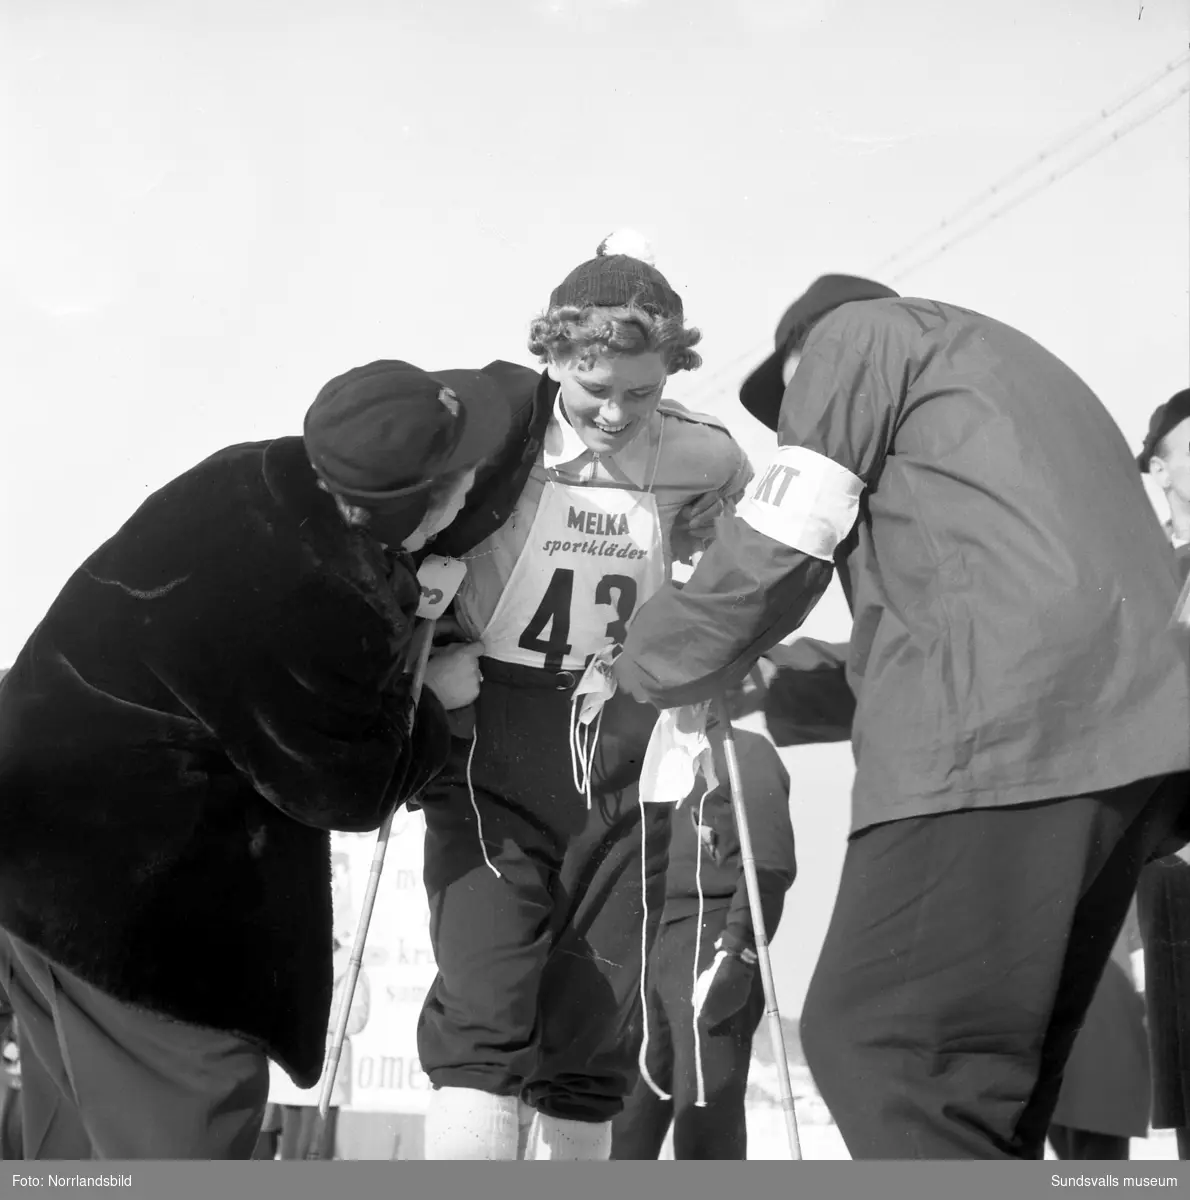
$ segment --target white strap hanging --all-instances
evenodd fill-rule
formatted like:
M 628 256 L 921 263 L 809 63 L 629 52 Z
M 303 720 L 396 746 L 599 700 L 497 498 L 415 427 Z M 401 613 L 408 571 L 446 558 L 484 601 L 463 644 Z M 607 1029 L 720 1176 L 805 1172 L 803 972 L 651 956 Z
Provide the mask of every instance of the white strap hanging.
M 644 835 L 645 804 L 651 802 L 672 803 L 678 808 L 693 792 L 696 781 L 700 776 L 705 784 L 699 803 L 699 824 L 701 828 L 704 800 L 718 784 L 711 746 L 705 735 L 705 723 L 708 706 L 702 705 L 695 709 L 667 710 L 673 726 L 677 728 L 680 713 L 683 728 L 701 730 L 701 737 L 694 740 L 700 745 L 705 741 L 705 752 L 700 749 L 691 756 L 688 752 L 690 747 L 679 742 L 679 758 L 690 766 L 689 786 L 674 800 L 671 790 L 680 785 L 684 773 L 666 773 L 664 785 L 659 783 L 661 772 L 657 767 L 659 752 L 650 741 L 650 747 L 654 752 L 654 785 L 659 788 L 661 796 L 646 800 L 646 784 L 643 770 L 638 796 L 641 809 L 642 833 L 642 902 L 646 908 L 642 924 L 642 945 L 641 996 L 643 1027 L 643 1037 L 638 1063 L 642 1079 L 658 1098 L 667 1101 L 672 1097 L 660 1089 L 648 1072 L 646 1060 L 649 1036 L 646 981 L 647 923 L 647 879 Z M 701 884 L 701 844 L 696 861 L 696 877 L 699 904 L 694 969 L 695 983 L 698 975 L 698 961 L 701 951 L 701 935 L 704 918 L 704 899 Z M 700 1040 L 696 1014 L 694 1025 L 698 1095 L 697 1106 L 706 1107 Z M 657 744 L 667 743 L 668 735 L 663 733 Z
M 577 790 L 586 797 L 588 810 L 592 807 L 592 780 L 595 755 L 601 728 L 604 707 L 616 692 L 616 683 L 612 670 L 612 664 L 618 651 L 616 645 L 609 645 L 592 657 L 572 696 L 569 735 L 573 780 Z
M 478 727 L 472 731 L 472 738 L 466 766 L 466 778 L 471 805 L 476 817 L 479 843 L 484 860 L 488 867 L 498 878 L 502 878 L 499 871 L 490 860 L 483 834 L 482 819 L 475 794 L 472 779 L 472 763 L 478 739 Z
M 638 790 L 641 825 L 641 871 L 642 905 L 640 993 L 643 1030 L 641 1046 L 638 1057 L 638 1065 L 643 1081 L 658 1098 L 664 1101 L 672 1100 L 672 1096 L 661 1089 L 652 1078 L 647 1066 L 647 1053 L 649 1041 L 649 1025 L 646 981 L 648 961 L 648 941 L 647 937 L 648 909 L 647 896 L 648 892 L 646 828 L 646 810 L 643 790 Z
M 701 832 L 704 827 L 703 820 L 705 802 L 714 784 L 705 789 L 700 797 L 696 833 L 698 843 L 695 870 L 698 907 L 692 982 L 692 1007 L 698 981 L 702 934 L 705 915 L 705 899 L 701 883 L 701 867 L 703 850 Z M 696 1083 L 696 1107 L 706 1108 L 705 1085 L 699 1024 L 699 1013 L 695 1010 L 692 1019 L 695 1053 Z

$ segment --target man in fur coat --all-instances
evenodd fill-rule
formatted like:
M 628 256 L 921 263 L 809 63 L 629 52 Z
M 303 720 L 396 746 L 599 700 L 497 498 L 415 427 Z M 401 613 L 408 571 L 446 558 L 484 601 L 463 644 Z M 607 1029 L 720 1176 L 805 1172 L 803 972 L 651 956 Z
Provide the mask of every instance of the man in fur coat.
M 408 665 L 419 592 L 413 554 L 457 515 L 483 461 L 509 456 L 511 404 L 490 375 L 472 371 L 426 373 L 401 362 L 378 362 L 338 377 L 323 388 L 306 416 L 304 435 L 219 450 L 156 492 L 75 572 L 18 656 L 0 688 L 0 979 L 21 1029 L 25 1158 L 250 1158 L 268 1092 L 268 1057 L 308 1088 L 320 1075 L 333 990 L 329 831 L 371 831 L 440 770 L 449 750 L 447 711 L 471 702 L 479 685 L 475 650 L 455 646 L 434 654 L 414 720 Z

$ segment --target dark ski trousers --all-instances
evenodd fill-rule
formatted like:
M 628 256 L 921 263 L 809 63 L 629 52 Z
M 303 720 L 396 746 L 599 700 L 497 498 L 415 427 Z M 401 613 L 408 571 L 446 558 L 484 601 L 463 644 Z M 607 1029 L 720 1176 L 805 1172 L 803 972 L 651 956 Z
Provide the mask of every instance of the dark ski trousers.
M 620 1111 L 638 1073 L 640 964 L 655 936 L 664 901 L 671 810 L 659 805 L 645 805 L 643 860 L 641 813 L 637 780 L 657 711 L 618 693 L 605 708 L 594 770 L 592 807 L 574 785 L 568 730 L 575 676 L 481 659 L 484 680 L 476 709 L 476 741 L 455 738 L 451 763 L 422 799 L 426 825 L 424 872 L 430 911 L 430 930 L 438 971 L 419 1020 L 418 1043 L 422 1065 L 434 1088 L 449 1086 L 517 1096 L 547 1116 L 595 1123 L 609 1121 Z M 647 882 L 648 920 L 642 902 L 642 869 Z M 468 758 L 475 806 L 468 788 Z
M 1190 774 L 1137 782 L 1094 795 L 1009 807 L 968 810 L 890 822 L 859 832 L 849 843 L 834 913 L 804 1007 L 801 1024 L 802 1045 L 811 1071 L 854 1159 L 1041 1159 L 1065 1063 L 1129 908 L 1143 864 L 1162 842 L 1186 803 Z
M 672 1098 L 664 1101 L 640 1077 L 623 1111 L 613 1124 L 612 1159 L 657 1159 L 672 1121 L 674 1159 L 742 1160 L 747 1158 L 745 1102 L 754 1035 L 764 1012 L 763 984 L 758 970 L 750 997 L 740 1012 L 712 1030 L 700 1025 L 698 1062 L 702 1065 L 705 1107 L 696 1107 L 698 1097 L 692 995 L 698 914 L 663 924 L 653 949 L 647 976 L 648 1041 L 645 1060 L 651 1079 Z M 706 970 L 715 956 L 714 943 L 726 927 L 727 907 L 704 914 L 698 970 Z

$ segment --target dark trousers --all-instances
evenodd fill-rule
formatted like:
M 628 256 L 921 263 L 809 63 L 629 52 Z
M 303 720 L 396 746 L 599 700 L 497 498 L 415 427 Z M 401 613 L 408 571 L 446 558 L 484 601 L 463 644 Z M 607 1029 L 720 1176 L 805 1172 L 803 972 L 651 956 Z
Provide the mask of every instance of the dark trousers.
M 0 1161 L 18 1160 L 23 1158 L 21 1105 L 21 1096 L 19 1088 L 0 1081 Z
M 862 831 L 849 842 L 833 918 L 802 1010 L 802 1044 L 812 1073 L 854 1159 L 1041 1158 L 1067 1057 L 1124 920 L 1143 864 L 1164 838 L 1185 801 L 1189 775 L 1144 781 L 1102 794 L 1008 808 L 973 810 L 896 821 Z
M 1130 1152 L 1130 1139 L 1122 1136 L 1072 1128 L 1051 1122 L 1048 1139 L 1057 1157 L 1064 1160 L 1128 1160 Z
M 0 931 L 0 980 L 8 993 L 19 1025 L 24 1159 L 33 1160 L 251 1159 L 264 1114 L 269 1082 L 267 1059 L 259 1050 L 235 1036 L 174 1022 L 123 1004 L 92 987 L 18 940 Z
M 328 1161 L 334 1158 L 339 1111 L 338 1107 L 329 1107 L 325 1123 L 321 1121 L 316 1106 L 270 1105 L 266 1109 L 264 1123 L 253 1155 L 254 1159 L 293 1161 L 304 1161 L 313 1155 L 320 1160 Z
M 636 784 L 656 712 L 619 694 L 606 707 L 595 765 L 592 808 L 574 786 L 568 738 L 571 694 L 553 673 L 483 660 L 484 682 L 478 704 L 471 780 L 482 825 L 482 842 L 499 877 L 487 866 L 466 780 L 471 742 L 456 738 L 451 764 L 423 798 L 426 832 L 424 871 L 430 910 L 430 932 L 438 970 L 421 1015 L 417 1037 L 422 1065 L 432 1084 L 519 1096 L 545 1115 L 589 1122 L 609 1121 L 620 1111 L 637 1073 L 637 1044 L 630 1035 L 637 1023 L 642 946 L 651 945 L 663 908 L 671 810 L 657 805 L 646 806 L 642 865 L 642 825 Z M 642 869 L 648 881 L 648 923 L 642 903 Z
M 1171 856 L 1149 864 L 1142 874 L 1137 894 L 1137 909 L 1144 950 L 1147 1015 L 1154 1088 L 1153 1128 L 1184 1128 L 1190 1124 L 1190 864 Z
M 0 985 L 0 1048 L 4 1053 L 3 1061 L 0 1065 L 0 1161 L 22 1159 L 21 1111 L 18 1066 L 15 1059 L 10 1058 L 10 1051 L 17 1052 L 17 1035 L 6 996 Z
M 764 1011 L 763 986 L 758 972 L 750 999 L 740 1011 L 712 1032 L 700 1025 L 699 1052 L 696 1059 L 692 1000 L 694 960 L 698 915 L 662 925 L 651 956 L 647 980 L 648 1042 L 645 1061 L 652 1080 L 672 1098 L 661 1100 L 640 1077 L 623 1111 L 613 1123 L 612 1159 L 657 1159 L 672 1122 L 674 1159 L 744 1160 L 747 1156 L 745 1101 L 753 1038 Z M 726 926 L 726 908 L 705 915 L 699 957 L 700 973 L 714 958 L 714 942 Z M 702 1065 L 705 1107 L 697 1107 L 697 1061 Z

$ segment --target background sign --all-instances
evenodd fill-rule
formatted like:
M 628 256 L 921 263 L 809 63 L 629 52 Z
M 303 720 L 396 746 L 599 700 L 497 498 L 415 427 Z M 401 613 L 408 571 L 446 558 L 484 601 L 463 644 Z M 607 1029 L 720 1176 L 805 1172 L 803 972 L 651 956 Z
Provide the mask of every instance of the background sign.
M 431 1087 L 419 1064 L 416 1042 L 417 1018 L 436 971 L 429 935 L 429 911 L 422 879 L 424 820 L 421 814 L 400 809 L 395 817 L 374 907 L 332 1104 L 347 1110 L 364 1112 L 425 1113 Z M 376 834 L 336 834 L 332 834 L 332 863 L 336 990 L 330 1022 L 333 1032 L 376 843 Z M 270 1101 L 277 1104 L 317 1106 L 323 1080 L 311 1089 L 299 1089 L 276 1064 L 271 1064 Z

